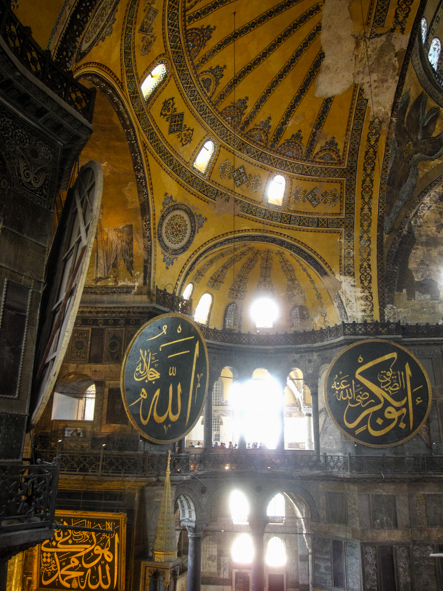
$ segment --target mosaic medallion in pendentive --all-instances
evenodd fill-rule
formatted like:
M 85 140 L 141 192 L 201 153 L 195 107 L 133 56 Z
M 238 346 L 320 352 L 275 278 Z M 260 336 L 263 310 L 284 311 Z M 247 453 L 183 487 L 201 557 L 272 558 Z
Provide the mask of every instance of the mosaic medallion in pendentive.
M 187 205 L 174 203 L 163 211 L 159 221 L 157 234 L 160 245 L 162 249 L 171 255 L 179 255 L 186 251 L 192 242 L 196 232 L 196 224 L 195 217 L 191 209 Z
M 420 362 L 405 348 L 395 343 L 379 339 L 372 339 L 358 342 L 346 348 L 337 355 L 330 367 L 325 380 L 325 400 L 328 411 L 338 428 L 354 441 L 370 447 L 389 447 L 401 444 L 412 438 L 424 424 L 428 416 L 432 398 L 432 390 L 429 379 Z

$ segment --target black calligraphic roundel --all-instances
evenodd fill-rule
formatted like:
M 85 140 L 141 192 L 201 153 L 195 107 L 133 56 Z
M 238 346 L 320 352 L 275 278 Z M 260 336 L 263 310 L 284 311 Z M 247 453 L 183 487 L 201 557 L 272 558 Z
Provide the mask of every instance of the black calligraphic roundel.
M 341 431 L 353 440 L 370 447 L 388 447 L 401 444 L 413 437 L 427 419 L 431 404 L 432 392 L 428 376 L 419 361 L 405 348 L 389 341 L 375 339 L 358 342 L 348 347 L 336 356 L 327 374 L 325 385 L 325 399 L 329 413 Z
M 196 324 L 187 317 L 177 314 L 161 315 L 149 322 L 140 329 L 131 342 L 125 355 L 121 376 L 121 388 L 126 411 L 132 424 L 145 438 L 153 442 L 165 444 L 174 442 L 184 437 L 194 426 L 201 414 L 206 395 L 208 379 L 208 359 L 206 345 L 200 330 Z

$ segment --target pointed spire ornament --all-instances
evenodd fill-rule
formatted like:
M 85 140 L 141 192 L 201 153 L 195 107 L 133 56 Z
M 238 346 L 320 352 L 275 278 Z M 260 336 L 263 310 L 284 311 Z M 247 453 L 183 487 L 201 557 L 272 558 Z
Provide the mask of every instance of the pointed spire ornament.
M 155 562 L 172 562 L 177 559 L 177 546 L 174 517 L 174 509 L 172 499 L 170 479 L 170 461 L 171 453 L 169 450 L 168 455 L 168 461 L 162 499 L 160 509 L 155 540 L 153 550 L 154 558 Z

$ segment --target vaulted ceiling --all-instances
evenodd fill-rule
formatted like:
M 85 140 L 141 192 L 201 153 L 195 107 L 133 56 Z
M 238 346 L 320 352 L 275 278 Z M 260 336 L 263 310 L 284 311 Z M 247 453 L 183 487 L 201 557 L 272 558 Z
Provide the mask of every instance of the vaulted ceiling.
M 386 303 L 393 305 L 405 227 L 424 197 L 423 190 L 439 178 L 442 147 L 438 84 L 422 64 L 427 45 L 421 46 L 419 2 L 326 0 L 260 0 L 84 0 L 37 2 L 21 0 L 16 11 L 23 23 L 32 26 L 34 36 L 65 67 L 71 68 L 78 79 L 98 89 L 94 121 L 95 131 L 80 160 L 98 159 L 105 173 L 102 213 L 85 293 L 105 302 L 108 297 L 143 301 L 156 286 L 180 294 L 190 281 L 194 284 L 194 305 L 205 291 L 215 298 L 209 325 L 222 328 L 225 307 L 235 300 L 243 310 L 243 330 L 254 329 L 245 312 L 257 294 L 270 294 L 278 300 L 282 312 L 276 330 L 292 330 L 288 311 L 294 306 L 306 306 L 310 321 L 295 328 L 319 328 L 345 320 L 375 320 L 383 318 Z M 159 62 L 166 66 L 166 75 L 149 97 L 143 97 L 140 84 Z M 204 175 L 192 164 L 207 139 L 214 141 L 216 150 Z M 269 204 L 267 190 L 276 173 L 283 176 L 286 184 L 282 205 Z M 432 24 L 438 4 L 429 2 L 424 13 Z

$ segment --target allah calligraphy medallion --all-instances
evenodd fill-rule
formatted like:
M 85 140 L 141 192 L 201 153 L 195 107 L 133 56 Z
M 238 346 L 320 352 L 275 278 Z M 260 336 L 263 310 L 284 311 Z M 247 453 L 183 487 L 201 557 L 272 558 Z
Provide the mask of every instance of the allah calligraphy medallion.
M 191 431 L 201 414 L 206 395 L 208 379 L 208 359 L 206 345 L 201 332 L 197 325 L 187 317 L 177 314 L 161 315 L 149 322 L 140 329 L 132 340 L 125 355 L 121 375 L 121 388 L 126 411 L 133 426 L 147 439 L 155 443 L 165 444 L 174 442 L 182 438 Z
M 325 385 L 325 399 L 329 413 L 340 430 L 353 440 L 370 447 L 388 447 L 401 444 L 413 437 L 427 419 L 431 404 L 432 394 L 430 382 L 422 365 L 406 348 L 388 341 L 377 339 L 360 341 L 348 347 L 336 356 L 327 374 Z

